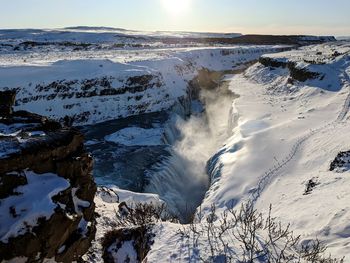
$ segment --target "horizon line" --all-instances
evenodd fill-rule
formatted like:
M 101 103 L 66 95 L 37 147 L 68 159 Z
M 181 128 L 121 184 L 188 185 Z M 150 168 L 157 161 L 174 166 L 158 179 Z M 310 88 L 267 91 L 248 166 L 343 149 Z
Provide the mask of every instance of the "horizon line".
M 199 31 L 193 30 L 153 30 L 131 29 L 121 27 L 105 26 L 79 25 L 71 25 L 73 26 L 51 27 L 20 27 L 14 28 L 10 27 L 0 28 L 0 30 L 67 30 L 71 29 L 72 30 L 82 28 L 97 28 L 115 30 L 121 30 L 133 32 L 154 32 L 152 33 L 162 32 L 195 33 L 230 34 L 253 35 L 260 35 L 283 36 L 314 36 L 327 37 L 331 36 L 336 37 L 346 37 L 350 36 L 350 35 L 324 34 L 302 34 L 304 33 L 296 34 L 287 34 L 283 33 L 279 34 L 273 33 L 254 33 L 250 32 L 248 33 L 244 33 L 236 31 L 207 31 L 197 30 Z

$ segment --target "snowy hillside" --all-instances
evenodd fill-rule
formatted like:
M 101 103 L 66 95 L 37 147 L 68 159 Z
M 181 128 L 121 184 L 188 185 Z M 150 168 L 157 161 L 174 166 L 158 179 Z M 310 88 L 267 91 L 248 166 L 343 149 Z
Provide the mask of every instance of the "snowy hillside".
M 211 205 L 215 204 L 219 214 L 233 207 L 238 208 L 242 203 L 252 200 L 259 211 L 267 215 L 271 203 L 272 213 L 283 225 L 291 224 L 290 228 L 305 241 L 317 237 L 328 245 L 328 252 L 339 258 L 346 256 L 346 263 L 349 258 L 349 226 L 350 208 L 348 203 L 349 197 L 349 171 L 346 167 L 347 159 L 342 159 L 343 170 L 331 170 L 330 166 L 340 152 L 349 151 L 350 146 L 348 136 L 349 129 L 350 83 L 350 44 L 331 45 L 326 44 L 272 55 L 264 55 L 262 61 L 266 66 L 259 63 L 250 68 L 244 74 L 233 76 L 229 88 L 240 96 L 234 101 L 235 113 L 237 122 L 231 137 L 209 163 L 209 168 L 212 178 L 211 186 L 201 207 L 201 212 L 208 215 Z M 167 257 L 169 262 L 187 262 L 188 258 L 195 258 L 195 252 L 192 256 L 178 244 L 182 242 L 175 233 L 174 226 L 163 225 L 159 229 L 159 237 L 149 255 L 148 262 L 157 262 L 157 257 Z M 292 78 L 294 67 L 305 73 L 310 79 L 299 81 Z M 202 242 L 198 249 L 203 251 L 208 244 Z M 162 250 L 169 247 L 169 256 Z M 311 78 L 308 71 L 315 73 Z M 272 66 L 266 65 L 267 57 L 269 62 Z
M 154 32 L 150 31 L 149 32 L 123 29 L 119 28 L 99 27 L 90 27 L 80 26 L 76 27 L 70 27 L 62 29 L 47 29 L 39 30 L 41 29 L 7 30 L 0 30 L 0 42 L 11 44 L 18 42 L 18 43 L 26 41 L 45 42 L 68 42 L 89 43 L 93 44 L 102 43 L 110 43 L 123 42 L 125 43 L 133 40 L 135 43 L 148 42 L 154 39 L 160 39 L 169 37 L 174 38 L 232 38 L 240 36 L 242 35 L 238 33 L 216 33 L 184 32 L 158 31 Z
M 181 38 L 189 37 L 194 38 L 231 38 L 241 36 L 239 33 L 216 33 L 169 31 L 160 31 L 152 32 L 121 29 L 122 28 L 98 27 L 91 27 L 79 26 L 77 27 L 70 27 L 62 29 L 45 29 L 41 30 L 37 29 L 21 30 L 0 30 L 2 34 L 0 39 L 9 41 L 15 39 L 23 41 L 67 41 L 75 41 L 91 43 L 102 43 L 115 42 L 123 38 L 126 39 L 142 39 L 143 41 L 148 40 L 151 38 L 157 38 L 159 39 L 168 37 Z
M 131 50 L 119 51 L 106 51 L 94 52 L 90 51 L 64 52 L 58 52 L 54 50 L 48 53 L 29 53 L 25 52 L 13 53 L 0 53 L 0 89 L 17 89 L 16 109 L 27 110 L 50 117 L 61 120 L 67 115 L 73 118 L 75 125 L 88 124 L 145 113 L 154 112 L 168 109 L 178 102 L 180 98 L 186 96 L 188 82 L 196 75 L 198 69 L 205 68 L 212 70 L 230 70 L 238 68 L 245 63 L 258 59 L 261 54 L 269 52 L 274 52 L 287 48 L 283 46 L 235 46 L 228 48 L 207 48 L 163 49 L 135 51 Z
M 60 52 L 64 51 L 68 52 L 85 51 L 117 50 L 132 49 L 141 50 L 145 48 L 168 48 L 191 47 L 225 46 L 226 45 L 273 45 L 277 44 L 292 45 L 306 45 L 322 43 L 337 40 L 331 36 L 314 36 L 294 35 L 290 36 L 282 35 L 244 35 L 237 33 L 222 33 L 167 31 L 145 32 L 118 28 L 98 27 L 90 27 L 82 26 L 80 27 L 72 27 L 61 29 L 0 29 L 0 52 L 8 53 L 25 51 L 38 52 L 49 52 L 53 50 Z

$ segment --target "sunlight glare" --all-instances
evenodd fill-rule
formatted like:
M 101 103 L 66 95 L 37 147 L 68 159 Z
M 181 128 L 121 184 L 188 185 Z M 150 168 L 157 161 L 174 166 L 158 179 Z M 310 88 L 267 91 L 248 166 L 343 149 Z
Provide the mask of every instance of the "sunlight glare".
M 163 5 L 168 12 L 173 15 L 179 15 L 183 14 L 189 9 L 191 0 L 162 0 L 163 4 Z

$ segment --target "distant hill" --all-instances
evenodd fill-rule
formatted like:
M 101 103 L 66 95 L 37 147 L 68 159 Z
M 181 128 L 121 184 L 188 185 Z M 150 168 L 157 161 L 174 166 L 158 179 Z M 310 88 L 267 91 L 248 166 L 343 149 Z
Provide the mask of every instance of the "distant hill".
M 301 45 L 318 44 L 331 41 L 336 41 L 336 38 L 332 36 L 317 36 L 295 35 L 259 35 L 253 34 L 247 35 L 243 35 L 239 33 L 223 33 L 201 32 L 167 31 L 159 31 L 151 32 L 128 30 L 120 28 L 78 26 L 76 27 L 69 27 L 61 29 L 12 29 L 0 30 L 0 44 L 5 45 L 13 45 L 30 42 L 31 46 L 40 45 L 55 44 L 64 42 L 68 43 L 101 44 L 110 44 L 108 45 L 118 44 L 122 45 L 131 43 L 134 45 L 179 45 L 177 46 L 198 45 L 210 46 L 213 45 L 232 45 L 241 44 L 268 45 L 284 44 L 287 45 Z
M 299 45 L 318 44 L 328 42 L 337 41 L 335 37 L 331 36 L 317 36 L 295 35 L 243 35 L 233 38 L 218 38 L 214 37 L 210 38 L 203 38 L 199 39 L 193 38 L 184 38 L 180 40 L 175 38 L 169 38 L 162 40 L 169 44 L 171 43 L 174 44 L 180 42 L 178 41 L 185 42 L 197 42 L 209 44 L 245 44 L 268 45 L 280 44 L 295 45 Z
M 339 36 L 335 38 L 338 40 L 350 40 L 350 36 Z

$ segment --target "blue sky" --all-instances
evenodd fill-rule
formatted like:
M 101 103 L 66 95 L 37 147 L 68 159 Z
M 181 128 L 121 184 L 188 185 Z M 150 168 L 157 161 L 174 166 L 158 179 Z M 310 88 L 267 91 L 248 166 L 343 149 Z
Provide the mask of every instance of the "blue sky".
M 177 3 L 185 1 L 189 2 L 186 7 L 177 12 L 172 11 L 165 2 L 170 0 L 0 0 L 0 28 L 53 28 L 79 25 L 120 27 L 129 29 L 150 30 L 171 30 L 254 33 L 295 34 L 350 35 L 350 0 L 173 0 Z

